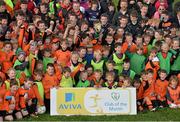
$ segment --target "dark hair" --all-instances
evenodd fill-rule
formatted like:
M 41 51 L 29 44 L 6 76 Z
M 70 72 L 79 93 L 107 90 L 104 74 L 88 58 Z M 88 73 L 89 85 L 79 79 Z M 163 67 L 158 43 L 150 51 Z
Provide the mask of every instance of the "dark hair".
M 71 74 L 71 69 L 68 67 L 64 67 L 63 69 L 63 73 L 70 72 Z

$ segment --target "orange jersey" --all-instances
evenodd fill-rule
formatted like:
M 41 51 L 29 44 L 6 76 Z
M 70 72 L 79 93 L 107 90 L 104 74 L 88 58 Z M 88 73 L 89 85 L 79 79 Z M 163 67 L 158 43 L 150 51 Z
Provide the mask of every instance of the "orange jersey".
M 168 85 L 169 84 L 167 80 L 161 81 L 159 78 L 157 81 L 156 79 L 155 85 L 155 89 L 156 95 L 160 96 L 161 97 L 157 99 L 161 99 L 159 100 L 163 101 L 167 98 L 165 98 L 166 94 L 166 92 Z
M 144 89 L 142 83 L 139 88 L 140 89 L 136 89 L 137 99 L 138 100 L 143 99 Z
M 155 58 L 151 61 L 149 61 L 146 63 L 145 70 L 152 69 L 154 74 L 154 76 L 153 76 L 155 80 L 157 77 L 157 73 L 160 67 L 159 64 L 159 59 L 157 57 Z
M 71 53 L 71 52 L 67 50 L 68 51 L 65 51 L 59 50 L 55 52 L 55 56 L 57 59 L 57 63 L 58 61 L 61 65 L 62 63 L 62 66 L 66 66 L 66 64 L 70 61 Z
M 151 99 L 151 100 L 155 100 L 156 99 L 155 94 L 155 81 L 153 80 L 151 81 L 145 82 L 143 81 L 144 92 L 143 96 L 144 98 L 147 97 Z M 146 88 L 145 89 L 145 87 L 146 87 Z
M 59 82 L 59 81 L 56 75 L 51 76 L 47 74 L 46 73 L 42 81 L 42 83 L 44 88 L 45 96 L 46 99 L 50 99 L 50 89 L 54 87 L 58 86 Z
M 170 99 L 174 101 L 174 103 L 180 104 L 180 86 L 176 87 L 178 88 L 173 88 L 169 86 L 168 88 L 167 88 Z M 168 101 L 169 101 L 169 100 L 168 99 Z
M 122 46 L 122 50 L 120 51 L 124 54 L 128 49 L 129 51 L 130 52 L 136 52 L 136 48 L 137 48 L 135 44 L 134 43 L 129 47 L 127 42 L 124 42 Z
M 21 87 L 20 89 L 19 87 L 18 93 L 19 91 L 20 101 L 20 106 L 22 109 L 26 108 L 26 104 L 28 100 L 33 100 L 31 99 L 36 98 L 33 88 L 27 89 L 27 90 Z M 26 100 L 25 98 L 25 94 L 27 94 L 28 98 Z
M 4 98 L 6 91 L 4 82 L 0 87 L 0 111 L 3 110 L 5 110 L 4 105 Z
M 0 71 L 0 77 L 1 77 L 4 82 L 6 79 L 5 73 L 4 73 Z
M 40 106 L 44 105 L 44 102 L 43 97 L 42 99 L 38 90 L 38 87 L 35 83 L 32 87 L 33 90 L 36 98 L 37 98 L 39 105 L 42 105 Z
M 0 62 L 2 65 L 2 70 L 5 74 L 8 70 L 8 69 L 12 67 L 13 66 L 14 58 L 15 55 L 13 51 L 7 52 L 9 53 L 2 51 L 0 51 Z
M 14 104 L 15 104 L 15 109 L 13 110 L 20 110 L 19 105 L 19 93 L 17 90 L 15 94 L 12 94 L 10 90 L 9 90 L 7 91 L 6 92 L 4 98 L 4 107 L 7 112 L 11 110 L 9 107 L 9 105 Z M 11 99 L 6 99 L 9 97 L 14 97 L 15 99 L 14 100 L 16 101 L 14 101 Z

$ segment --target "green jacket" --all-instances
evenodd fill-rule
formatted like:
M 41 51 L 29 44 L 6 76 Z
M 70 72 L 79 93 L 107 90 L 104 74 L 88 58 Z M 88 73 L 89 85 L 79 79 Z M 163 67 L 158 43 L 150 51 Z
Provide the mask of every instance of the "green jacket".
M 67 78 L 66 79 L 64 75 L 63 75 L 61 80 L 60 83 L 60 87 L 73 87 L 74 82 L 72 78 L 71 77 Z
M 165 58 L 163 57 L 161 52 L 160 51 L 157 55 L 159 59 L 160 65 L 160 69 L 162 69 L 166 70 L 169 75 L 170 72 L 170 63 L 172 55 L 172 54 L 168 52 L 167 57 Z
M 87 80 L 83 82 L 82 80 L 79 80 L 78 85 L 77 83 L 76 87 L 89 87 L 90 86 L 90 82 Z

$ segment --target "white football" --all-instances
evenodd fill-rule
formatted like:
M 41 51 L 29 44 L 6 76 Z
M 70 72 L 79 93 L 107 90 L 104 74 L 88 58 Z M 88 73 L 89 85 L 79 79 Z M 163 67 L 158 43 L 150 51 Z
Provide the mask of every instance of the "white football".
M 46 107 L 44 106 L 39 106 L 37 109 L 38 114 L 44 114 L 46 111 Z

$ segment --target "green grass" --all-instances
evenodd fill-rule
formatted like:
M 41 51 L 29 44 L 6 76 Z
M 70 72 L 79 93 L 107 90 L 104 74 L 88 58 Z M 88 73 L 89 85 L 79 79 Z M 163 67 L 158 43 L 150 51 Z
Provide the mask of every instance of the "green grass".
M 138 113 L 138 115 L 128 115 L 110 116 L 51 116 L 48 114 L 39 115 L 39 117 L 37 118 L 26 118 L 22 120 L 25 121 L 180 121 L 180 109 L 174 109 L 164 108 L 154 112 L 150 112 L 150 111 L 142 113 Z

